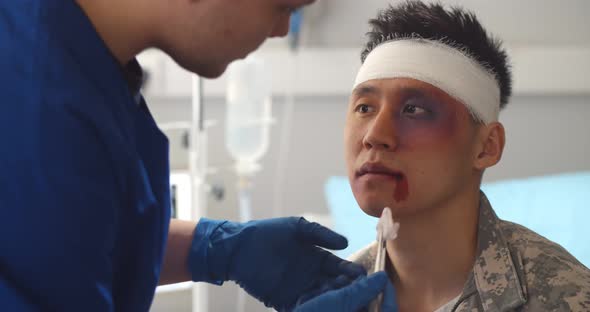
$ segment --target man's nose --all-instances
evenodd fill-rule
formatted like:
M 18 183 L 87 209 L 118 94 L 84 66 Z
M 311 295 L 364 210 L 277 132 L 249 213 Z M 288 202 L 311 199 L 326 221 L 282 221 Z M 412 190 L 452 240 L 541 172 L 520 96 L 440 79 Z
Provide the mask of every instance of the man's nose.
M 366 149 L 378 149 L 386 151 L 394 151 L 398 146 L 398 131 L 396 130 L 394 117 L 393 113 L 387 110 L 384 110 L 379 112 L 375 118 L 373 119 L 371 124 L 363 139 L 363 144 Z

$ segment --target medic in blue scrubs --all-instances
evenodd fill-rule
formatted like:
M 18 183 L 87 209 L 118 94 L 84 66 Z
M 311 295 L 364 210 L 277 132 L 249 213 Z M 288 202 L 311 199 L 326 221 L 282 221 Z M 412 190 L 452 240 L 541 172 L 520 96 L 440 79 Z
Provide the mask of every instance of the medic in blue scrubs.
M 313 1 L 308 0 L 0 0 L 0 144 L 0 311 L 148 311 L 157 285 L 188 280 L 221 284 L 226 281 L 234 281 L 267 306 L 283 311 L 358 311 L 385 289 L 384 310 L 393 310 L 393 289 L 384 273 L 369 276 L 358 266 L 338 258 L 322 248 L 341 249 L 348 245 L 345 238 L 319 225 L 300 218 L 283 218 L 240 223 L 202 219 L 197 224 L 170 219 L 168 140 L 156 125 L 140 92 L 142 76 L 134 55 L 151 46 L 162 49 L 188 70 L 206 77 L 218 77 L 230 61 L 246 56 L 269 36 L 285 36 L 290 11 Z

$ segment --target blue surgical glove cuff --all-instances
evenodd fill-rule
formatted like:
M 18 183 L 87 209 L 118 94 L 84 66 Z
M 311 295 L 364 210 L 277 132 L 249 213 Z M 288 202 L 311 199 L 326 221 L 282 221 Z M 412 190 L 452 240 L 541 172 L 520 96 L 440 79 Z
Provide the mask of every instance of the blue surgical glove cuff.
M 225 276 L 225 272 L 220 272 L 225 265 L 222 262 L 227 259 L 215 255 L 216 253 L 212 245 L 212 237 L 217 230 L 227 221 L 214 220 L 205 218 L 201 218 L 195 229 L 188 258 L 188 266 L 191 273 L 192 281 L 197 282 L 205 282 L 220 285 L 226 280 Z

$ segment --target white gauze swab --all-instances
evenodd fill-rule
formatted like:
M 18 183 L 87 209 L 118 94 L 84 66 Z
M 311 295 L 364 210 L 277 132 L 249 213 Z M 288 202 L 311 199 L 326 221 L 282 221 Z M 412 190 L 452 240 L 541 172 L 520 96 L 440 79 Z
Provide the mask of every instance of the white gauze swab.
M 374 270 L 376 272 L 385 270 L 386 243 L 387 240 L 393 240 L 397 237 L 397 233 L 399 229 L 399 223 L 394 222 L 390 207 L 383 208 L 382 214 L 378 222 L 377 227 L 377 253 L 375 265 Z

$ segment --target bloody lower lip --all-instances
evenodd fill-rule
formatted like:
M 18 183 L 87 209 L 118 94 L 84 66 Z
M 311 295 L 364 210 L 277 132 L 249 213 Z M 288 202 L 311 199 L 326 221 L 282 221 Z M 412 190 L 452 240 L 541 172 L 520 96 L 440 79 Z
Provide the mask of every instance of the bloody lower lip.
M 409 187 L 407 178 L 402 174 L 388 174 L 372 173 L 368 173 L 361 176 L 361 178 L 368 179 L 377 179 L 392 180 L 396 182 L 395 189 L 393 195 L 393 199 L 397 202 L 405 201 L 408 197 L 409 193 Z

